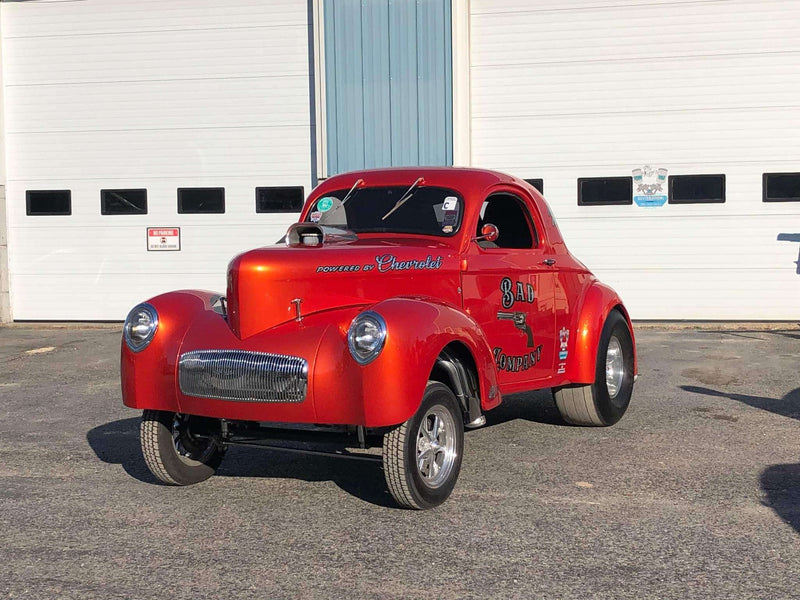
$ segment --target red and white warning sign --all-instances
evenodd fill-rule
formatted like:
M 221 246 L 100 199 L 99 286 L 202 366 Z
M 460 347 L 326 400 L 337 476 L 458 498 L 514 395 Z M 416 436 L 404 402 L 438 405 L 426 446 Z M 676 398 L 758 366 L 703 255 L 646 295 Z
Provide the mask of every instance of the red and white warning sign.
M 181 249 L 180 242 L 180 228 L 147 228 L 147 247 L 148 251 L 178 251 Z

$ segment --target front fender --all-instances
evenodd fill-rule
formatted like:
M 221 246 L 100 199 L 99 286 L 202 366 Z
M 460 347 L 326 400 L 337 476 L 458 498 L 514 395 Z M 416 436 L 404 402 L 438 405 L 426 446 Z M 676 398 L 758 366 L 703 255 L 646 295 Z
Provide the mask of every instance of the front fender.
M 387 337 L 383 351 L 373 362 L 361 367 L 365 423 L 371 427 L 400 424 L 410 418 L 418 409 L 430 374 L 437 358 L 444 347 L 453 342 L 460 342 L 469 350 L 475 361 L 480 388 L 481 404 L 484 410 L 492 408 L 501 402 L 497 389 L 497 373 L 489 346 L 479 325 L 470 317 L 452 306 L 430 300 L 403 298 L 395 298 L 379 302 L 370 309 L 382 315 L 387 324 Z
M 158 316 L 158 328 L 150 344 L 139 352 L 133 352 L 122 339 L 120 366 L 123 404 L 132 408 L 179 411 L 175 378 L 176 364 L 181 344 L 193 321 L 199 316 L 207 311 L 212 311 L 213 299 L 219 296 L 213 292 L 190 290 L 183 290 L 166 293 L 155 297 L 147 301 L 156 309 Z M 136 373 L 133 367 L 136 362 Z
M 589 384 L 594 382 L 598 347 L 604 324 L 610 312 L 615 309 L 619 309 L 627 321 L 634 349 L 634 373 L 638 373 L 636 347 L 632 324 L 626 309 L 617 293 L 607 285 L 594 281 L 586 291 L 583 298 L 575 331 L 577 336 L 575 350 L 576 360 L 572 361 L 571 366 L 566 373 L 566 379 L 573 383 L 582 383 Z

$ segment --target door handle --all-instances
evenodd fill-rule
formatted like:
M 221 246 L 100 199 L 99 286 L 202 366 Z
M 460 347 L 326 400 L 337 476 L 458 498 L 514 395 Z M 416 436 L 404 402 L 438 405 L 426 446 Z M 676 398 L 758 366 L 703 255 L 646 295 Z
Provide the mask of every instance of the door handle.
M 557 260 L 550 258 L 542 260 L 542 264 L 549 266 L 555 265 L 556 261 Z

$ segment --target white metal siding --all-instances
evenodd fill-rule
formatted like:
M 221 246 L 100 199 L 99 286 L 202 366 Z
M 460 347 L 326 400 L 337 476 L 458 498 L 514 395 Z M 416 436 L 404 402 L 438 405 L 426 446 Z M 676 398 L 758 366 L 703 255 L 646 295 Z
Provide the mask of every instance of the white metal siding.
M 297 215 L 255 214 L 255 186 L 303 185 L 310 191 L 311 167 L 307 3 L 290 0 L 237 0 L 230 2 L 203 0 L 138 1 L 86 0 L 82 2 L 34 2 L 2 3 L 4 88 L 6 112 L 7 190 L 11 292 L 14 319 L 121 319 L 135 302 L 173 288 L 225 289 L 225 267 L 232 256 L 245 249 L 274 242 Z M 222 215 L 177 215 L 177 187 L 225 187 L 226 213 Z M 148 192 L 148 215 L 100 216 L 100 189 L 145 187 Z M 25 216 L 26 189 L 72 189 L 72 216 Z M 181 252 L 146 252 L 147 226 L 181 227 Z
M 571 250 L 605 281 L 620 291 L 634 318 L 737 319 L 800 319 L 800 270 L 797 243 L 778 240 L 778 235 L 800 233 L 800 203 L 762 203 L 762 172 L 800 172 L 800 3 L 793 0 L 604 1 L 586 0 L 471 0 L 471 129 L 472 165 L 500 169 L 525 178 L 544 178 L 544 190 Z M 726 174 L 726 204 L 671 205 L 648 209 L 631 206 L 578 207 L 577 177 L 625 176 L 644 164 L 668 168 L 670 174 Z

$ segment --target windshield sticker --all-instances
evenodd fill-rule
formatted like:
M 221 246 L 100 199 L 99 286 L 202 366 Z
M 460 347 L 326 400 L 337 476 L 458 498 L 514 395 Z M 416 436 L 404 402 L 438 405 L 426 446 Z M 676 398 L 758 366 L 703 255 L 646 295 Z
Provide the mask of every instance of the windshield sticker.
M 453 229 L 453 226 L 451 225 L 445 225 L 442 229 L 443 233 L 452 233 Z
M 310 213 L 310 221 L 315 223 L 320 221 L 322 215 L 322 212 L 319 211 L 315 211 Z
M 329 197 L 322 197 L 317 203 L 317 210 L 320 212 L 327 212 L 333 207 L 335 198 Z
M 446 211 L 444 214 L 443 220 L 442 222 L 444 226 L 454 226 L 457 221 L 458 215 L 457 211 Z
M 458 199 L 453 196 L 449 196 L 444 199 L 443 207 L 442 207 L 444 211 L 453 211 L 457 210 L 458 204 Z

